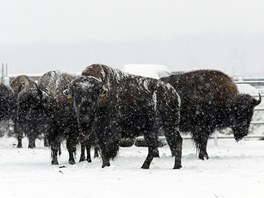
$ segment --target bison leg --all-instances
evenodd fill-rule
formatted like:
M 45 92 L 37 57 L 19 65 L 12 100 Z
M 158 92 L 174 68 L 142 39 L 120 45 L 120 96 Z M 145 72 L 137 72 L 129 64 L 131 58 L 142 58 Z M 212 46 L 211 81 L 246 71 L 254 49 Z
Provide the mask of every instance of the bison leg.
M 111 166 L 110 165 L 110 158 L 114 158 L 116 156 L 118 149 L 118 143 L 113 143 L 109 144 L 109 142 L 105 142 L 107 143 L 105 145 L 104 143 L 100 145 L 101 150 L 102 162 L 102 168 L 107 167 Z
M 74 165 L 75 164 L 75 160 L 74 157 L 75 156 L 74 151 L 69 151 L 69 161 L 68 159 L 69 164 Z
M 91 146 L 90 145 L 86 145 L 87 159 L 86 158 L 87 162 L 91 163 L 89 162 L 92 162 L 90 153 L 91 151 Z
M 17 128 L 17 123 L 15 120 L 14 129 L 15 134 L 17 134 L 17 142 L 18 140 L 17 148 L 22 148 L 22 143 L 23 133 L 19 132 L 19 130 Z
M 17 143 L 17 148 L 22 148 L 22 138 L 21 137 L 17 137 L 18 145 Z
M 169 128 L 164 128 L 165 135 L 166 139 L 171 151 L 173 157 L 175 157 L 175 161 L 173 169 L 179 169 L 183 166 L 181 164 L 182 152 L 182 138 L 179 131 L 174 129 L 175 128 L 171 128 L 167 127 Z
M 203 143 L 199 145 L 199 159 L 203 160 L 206 159 L 208 160 L 209 158 L 206 148 L 207 146 L 207 142 L 208 141 L 204 142 Z
M 35 139 L 36 139 L 34 135 L 30 134 L 29 133 L 28 138 L 29 141 L 28 148 L 35 148 L 36 147 L 35 144 Z
M 101 151 L 102 163 L 102 168 L 107 167 L 111 166 L 110 165 L 110 158 L 107 154 L 107 148 L 105 148 L 105 145 L 101 145 L 103 146 L 99 146 L 101 147 Z
M 118 125 L 114 124 L 109 123 L 109 126 L 112 126 L 110 127 L 104 127 L 100 129 L 97 131 L 98 137 L 98 142 L 101 150 L 102 162 L 102 168 L 107 167 L 105 166 L 110 166 L 110 159 L 111 159 L 115 158 L 118 152 L 119 148 L 119 142 L 120 138 L 119 134 L 120 130 L 117 126 Z M 108 126 L 108 125 L 104 125 L 107 126 Z
M 60 150 L 60 143 L 56 142 L 57 143 L 52 143 L 51 146 L 51 155 L 52 159 L 51 163 L 52 165 L 56 165 L 60 164 L 58 162 L 58 158 L 57 158 L 59 150 Z
M 49 142 L 47 138 L 45 134 L 44 137 L 44 145 L 45 147 L 49 147 L 49 145 L 50 147 Z
M 158 144 L 158 132 L 156 124 L 154 124 L 152 132 L 149 132 L 151 131 L 145 133 L 144 138 L 148 146 L 148 154 L 141 168 L 145 169 L 149 169 L 149 167 L 154 157 L 159 157 Z
M 148 154 L 141 168 L 144 169 L 149 169 L 151 163 L 154 157 L 158 157 L 159 155 L 157 147 L 149 147 L 148 150 Z
M 104 157 L 102 153 L 102 168 L 107 167 L 111 166 L 110 165 L 110 159 L 108 157 Z
M 35 140 L 31 140 L 33 139 L 29 140 L 29 143 L 28 148 L 35 148 L 36 147 L 35 144 Z
M 98 146 L 95 146 L 94 149 L 94 158 L 100 157 L 99 156 L 99 154 L 100 150 Z
M 69 154 L 69 161 L 68 159 L 69 164 L 73 165 L 74 163 L 75 165 L 75 159 L 74 159 L 76 151 L 76 145 L 74 139 L 70 138 L 68 138 L 66 142 L 66 146 Z
M 83 143 L 81 143 L 81 153 L 79 162 L 81 162 L 85 161 L 85 144 Z
M 196 144 L 197 149 L 199 153 L 198 155 L 199 159 L 203 160 L 205 159 L 209 159 L 209 157 L 207 153 L 206 146 L 207 148 L 208 135 L 206 133 L 198 132 L 197 135 L 193 136 L 194 140 Z

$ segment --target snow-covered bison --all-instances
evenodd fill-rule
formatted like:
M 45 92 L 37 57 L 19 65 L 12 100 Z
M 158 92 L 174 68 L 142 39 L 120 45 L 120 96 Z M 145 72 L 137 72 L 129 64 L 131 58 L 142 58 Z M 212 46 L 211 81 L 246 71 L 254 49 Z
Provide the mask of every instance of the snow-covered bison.
M 10 118 L 12 117 L 12 113 L 14 108 L 14 94 L 12 89 L 8 86 L 1 83 L 0 86 L 0 125 L 1 123 L 0 132 L 0 137 L 4 136 L 7 131 L 8 131 L 9 127 L 8 128 L 9 124 L 8 123 Z
M 12 89 L 8 86 L 1 83 L 0 86 L 0 121 L 3 120 L 7 120 L 11 117 L 14 104 L 14 94 Z
M 69 82 L 73 80 L 75 76 L 57 71 L 51 71 L 44 74 L 40 79 L 36 88 L 33 88 L 20 92 L 18 96 L 18 129 L 23 131 L 27 130 L 28 131 L 45 132 L 49 143 L 51 147 L 52 164 L 58 164 L 57 156 L 60 150 L 60 142 L 66 138 L 66 146 L 69 153 L 69 164 L 75 164 L 74 155 L 78 137 L 78 128 L 76 118 L 72 104 L 62 92 L 67 88 Z
M 14 106 L 15 102 L 14 97 L 14 93 L 12 89 L 8 86 L 1 83 L 0 86 L 0 121 L 7 121 L 12 117 L 13 113 Z
M 246 94 L 239 94 L 237 87 L 230 77 L 220 71 L 210 70 L 197 70 L 178 75 L 172 75 L 168 77 L 161 78 L 161 80 L 171 84 L 177 91 L 181 98 L 182 103 L 181 108 L 180 130 L 183 132 L 191 132 L 193 138 L 196 144 L 196 146 L 199 152 L 199 158 L 203 160 L 209 158 L 206 149 L 208 139 L 210 134 L 211 134 L 217 129 L 221 129 L 229 127 L 233 130 L 234 138 L 238 141 L 248 134 L 250 124 L 253 113 L 254 107 L 261 103 L 261 97 L 257 100 Z
M 19 148 L 23 147 L 22 146 L 22 142 L 23 134 L 24 134 L 28 137 L 29 141 L 28 147 L 30 148 L 34 148 L 35 146 L 35 140 L 38 134 L 34 131 L 19 130 L 17 127 L 17 111 L 18 105 L 16 101 L 14 106 L 12 118 L 14 123 L 14 131 L 17 136 L 18 143 L 17 146 Z M 25 75 L 18 75 L 10 84 L 10 85 L 14 92 L 14 100 L 17 101 L 18 96 L 21 91 L 25 91 L 30 89 L 32 88 L 36 88 L 36 83 L 29 77 Z
M 82 72 L 82 76 L 72 81 L 69 85 L 67 92 L 73 99 L 80 129 L 83 133 L 87 132 L 91 134 L 95 132 L 101 150 L 102 160 L 102 167 L 110 166 L 110 159 L 116 157 L 119 147 L 121 138 L 133 138 L 143 134 L 148 146 L 148 154 L 146 159 L 142 166 L 143 169 L 148 169 L 154 157 L 159 157 L 158 146 L 158 130 L 161 126 L 165 132 L 165 135 L 173 156 L 175 156 L 175 160 L 174 169 L 182 168 L 181 167 L 182 139 L 179 132 L 179 118 L 180 100 L 178 94 L 172 86 L 155 79 L 147 78 L 126 74 L 116 69 L 103 65 L 95 64 L 88 67 Z

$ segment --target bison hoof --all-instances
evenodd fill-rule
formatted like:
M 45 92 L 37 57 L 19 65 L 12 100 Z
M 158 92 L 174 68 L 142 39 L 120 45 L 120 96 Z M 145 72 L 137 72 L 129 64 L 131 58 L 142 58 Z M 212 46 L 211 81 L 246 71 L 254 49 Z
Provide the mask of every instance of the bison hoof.
M 75 163 L 75 161 L 73 160 L 69 160 L 69 164 L 72 165 L 76 164 Z
M 103 162 L 102 168 L 106 167 L 110 167 L 110 162 L 105 162 L 104 164 Z
M 183 167 L 180 165 L 176 165 L 172 168 L 175 169 L 179 169 Z
M 59 165 L 58 160 L 52 160 L 51 163 L 53 165 L 58 165 L 58 163 Z
M 145 165 L 141 165 L 143 166 L 140 168 L 145 169 L 149 169 L 149 166 Z
M 91 159 L 87 159 L 87 162 L 90 163 L 93 161 Z
M 203 160 L 206 159 L 208 160 L 209 158 L 208 154 L 199 154 L 199 159 Z
M 17 147 L 18 148 L 22 148 L 22 144 L 18 144 Z
M 86 159 L 81 157 L 79 161 L 80 162 L 86 161 L 84 160 Z

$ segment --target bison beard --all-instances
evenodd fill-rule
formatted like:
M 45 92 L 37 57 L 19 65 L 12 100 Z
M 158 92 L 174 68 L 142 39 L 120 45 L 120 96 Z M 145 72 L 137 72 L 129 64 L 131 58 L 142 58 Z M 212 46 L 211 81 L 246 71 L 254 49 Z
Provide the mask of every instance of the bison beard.
M 159 157 L 158 146 L 158 130 L 161 126 L 165 132 L 165 135 L 173 156 L 175 156 L 175 161 L 174 168 L 177 169 L 181 167 L 182 139 L 179 133 L 179 115 L 180 101 L 177 92 L 169 85 L 157 80 L 148 78 L 125 74 L 120 71 L 104 65 L 91 65 L 84 70 L 82 74 L 84 76 L 76 79 L 69 84 L 69 94 L 73 97 L 75 109 L 80 127 L 88 128 L 92 126 L 97 136 L 101 151 L 102 157 L 102 167 L 110 166 L 110 159 L 112 159 L 117 155 L 121 138 L 134 138 L 143 134 L 148 146 L 148 154 L 146 159 L 142 166 L 143 169 L 148 169 L 154 157 Z M 81 129 L 85 131 L 90 131 L 92 130 Z
M 199 70 L 177 75 L 172 75 L 168 77 L 161 78 L 162 81 L 169 83 L 176 89 L 180 96 L 182 101 L 181 108 L 180 130 L 183 132 L 191 132 L 193 138 L 196 144 L 197 149 L 199 153 L 199 158 L 203 160 L 204 158 L 208 159 L 209 157 L 206 150 L 208 138 L 216 129 L 222 129 L 228 127 L 232 128 L 236 141 L 240 140 L 247 135 L 254 108 L 257 105 L 261 102 L 261 96 L 258 101 L 247 94 L 239 94 L 237 87 L 230 77 L 220 71 L 208 70 Z

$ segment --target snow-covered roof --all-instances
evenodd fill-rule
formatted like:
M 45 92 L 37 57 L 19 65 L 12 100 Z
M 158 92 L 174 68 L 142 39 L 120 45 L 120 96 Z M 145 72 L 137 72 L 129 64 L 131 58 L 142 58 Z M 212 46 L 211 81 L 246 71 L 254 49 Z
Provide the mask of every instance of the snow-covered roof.
M 123 71 L 131 74 L 138 75 L 146 77 L 149 77 L 158 79 L 162 77 L 170 75 L 171 71 L 170 70 L 167 66 L 163 65 L 144 64 L 143 64 L 129 64 L 124 66 L 120 69 Z
M 240 93 L 252 95 L 250 96 L 258 96 L 259 90 L 253 86 L 249 84 L 237 84 L 238 89 Z

